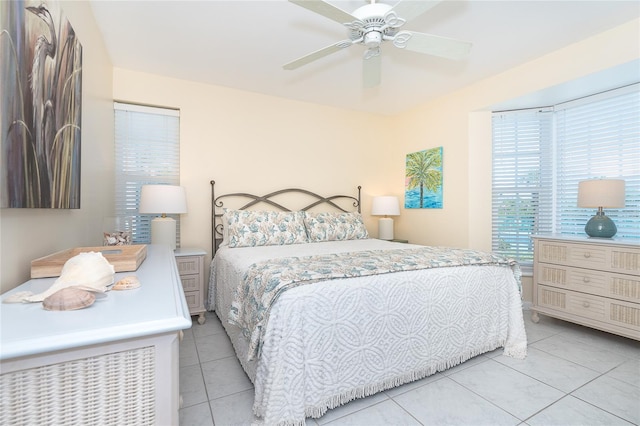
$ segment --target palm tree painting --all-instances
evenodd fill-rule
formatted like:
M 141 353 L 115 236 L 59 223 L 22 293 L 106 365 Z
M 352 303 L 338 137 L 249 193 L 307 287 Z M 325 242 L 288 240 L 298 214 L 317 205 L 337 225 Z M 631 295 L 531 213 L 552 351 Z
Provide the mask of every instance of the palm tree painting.
M 73 30 L 56 1 L 17 0 L 13 1 L 0 1 L 0 86 L 2 95 L 0 100 L 1 168 L 0 179 L 1 207 L 26 208 L 80 208 L 80 160 L 82 65 L 82 47 Z
M 442 167 L 443 151 L 442 147 L 430 149 L 407 154 L 406 159 L 405 192 L 405 208 L 443 208 L 443 203 L 442 190 L 443 184 Z

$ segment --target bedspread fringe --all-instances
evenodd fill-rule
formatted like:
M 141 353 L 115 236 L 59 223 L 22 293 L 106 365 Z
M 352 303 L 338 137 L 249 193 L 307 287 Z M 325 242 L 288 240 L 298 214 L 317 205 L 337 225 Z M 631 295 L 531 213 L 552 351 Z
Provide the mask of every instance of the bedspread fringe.
M 356 399 L 367 397 L 380 392 L 430 376 L 438 372 L 446 370 L 462 363 L 474 357 L 494 350 L 505 345 L 505 341 L 503 341 L 493 344 L 488 344 L 479 349 L 467 352 L 451 359 L 436 365 L 416 370 L 376 383 L 370 384 L 347 391 L 333 396 L 325 400 L 323 404 L 305 408 L 305 417 L 318 418 L 322 417 L 328 410 L 338 407 Z M 305 418 L 299 419 L 288 419 L 284 420 L 268 419 L 264 422 L 253 423 L 252 426 L 277 424 L 279 426 L 305 426 Z M 515 358 L 520 358 L 526 356 L 526 344 L 523 352 L 520 348 L 509 348 L 505 347 L 504 354 Z M 262 407 L 254 406 L 254 413 L 259 417 L 264 418 L 264 412 Z

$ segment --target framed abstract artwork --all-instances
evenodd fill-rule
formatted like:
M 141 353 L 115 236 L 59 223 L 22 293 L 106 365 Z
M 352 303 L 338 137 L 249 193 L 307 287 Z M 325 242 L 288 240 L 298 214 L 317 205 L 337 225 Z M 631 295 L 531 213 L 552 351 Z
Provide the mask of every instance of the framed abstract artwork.
M 56 1 L 19 1 L 0 1 L 0 83 L 2 95 L 0 99 L 1 165 L 0 181 L 1 187 L 1 207 L 20 208 L 51 208 L 74 209 L 80 208 L 80 159 L 82 79 L 82 47 L 73 29 Z
M 405 208 L 443 208 L 443 174 L 442 170 L 443 158 L 443 147 L 430 149 L 407 154 L 406 159 L 405 186 Z

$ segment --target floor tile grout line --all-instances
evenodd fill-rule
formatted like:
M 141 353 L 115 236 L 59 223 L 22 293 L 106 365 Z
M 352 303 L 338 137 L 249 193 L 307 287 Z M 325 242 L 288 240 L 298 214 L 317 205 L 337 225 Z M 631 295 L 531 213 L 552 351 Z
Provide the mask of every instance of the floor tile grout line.
M 562 397 L 556 400 L 550 404 L 541 408 L 541 409 L 534 413 L 530 416 L 523 420 L 521 421 L 525 423 L 537 415 L 548 409 L 554 405 L 567 398 L 568 397 L 573 396 L 568 393 L 565 393 Z
M 577 395 L 574 395 L 573 393 L 593 382 L 603 377 L 617 367 L 615 367 L 596 377 L 579 387 L 572 391 L 569 395 L 589 405 L 598 409 L 606 412 L 629 423 L 633 424 L 633 421 L 624 418 L 610 411 L 603 407 L 598 406 L 591 402 L 584 399 Z M 623 383 L 627 383 L 616 379 L 610 376 L 611 379 Z
M 394 399 L 395 398 L 390 397 L 391 401 L 406 413 L 412 418 L 419 424 L 423 426 L 425 425 L 417 419 L 412 413 L 407 410 Z M 429 382 L 432 383 L 434 382 Z
M 563 358 L 542 350 L 535 348 L 549 355 L 560 359 L 564 361 L 569 362 L 578 366 L 582 368 L 585 368 L 598 374 L 596 377 L 581 385 L 577 388 L 567 392 L 552 385 L 547 383 L 540 379 L 530 375 L 529 373 L 521 371 L 507 364 L 502 363 L 499 361 L 494 359 L 494 361 L 516 372 L 524 375 L 528 377 L 554 389 L 567 395 L 571 394 L 571 393 L 605 374 L 582 365 L 570 360 Z
M 522 423 L 523 421 L 520 417 L 516 415 L 497 405 L 497 404 L 476 392 L 474 390 L 467 387 L 464 384 L 460 383 L 454 379 L 449 376 L 445 377 L 449 379 L 466 390 L 474 394 L 503 412 L 504 412 L 518 420 L 519 422 L 518 424 Z

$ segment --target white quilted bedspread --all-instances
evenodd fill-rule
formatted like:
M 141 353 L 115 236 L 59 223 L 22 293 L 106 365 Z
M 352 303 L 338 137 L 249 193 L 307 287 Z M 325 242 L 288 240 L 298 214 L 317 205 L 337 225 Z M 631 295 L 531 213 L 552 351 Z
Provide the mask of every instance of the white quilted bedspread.
M 504 346 L 506 355 L 522 358 L 526 355 L 526 342 L 519 289 L 510 267 L 497 266 L 467 266 L 431 269 L 328 281 L 297 287 L 282 294 L 272 307 L 260 358 L 255 362 L 247 361 L 247 343 L 237 328 L 226 321 L 236 286 L 241 282 L 244 269 L 253 263 L 270 258 L 377 249 L 417 247 L 371 239 L 286 246 L 221 249 L 212 263 L 209 306 L 214 307 L 230 336 L 240 361 L 255 386 L 254 412 L 267 424 L 303 424 L 306 416 L 319 417 L 327 410 L 354 399 L 430 375 L 458 364 L 476 355 Z

